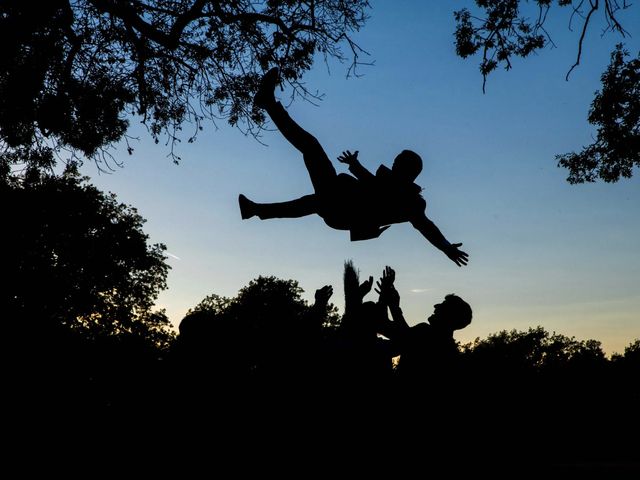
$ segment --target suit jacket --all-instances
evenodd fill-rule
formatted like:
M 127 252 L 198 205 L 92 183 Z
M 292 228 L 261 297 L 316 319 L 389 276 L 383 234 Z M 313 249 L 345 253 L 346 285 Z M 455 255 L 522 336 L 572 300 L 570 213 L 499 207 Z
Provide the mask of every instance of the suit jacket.
M 356 160 L 349 167 L 350 172 L 359 180 L 358 194 L 362 197 L 359 202 L 361 206 L 350 230 L 352 241 L 376 238 L 393 223 L 400 223 L 410 221 L 424 214 L 426 203 L 421 194 L 422 188 L 417 184 L 399 180 L 388 167 L 381 165 L 374 175 L 365 168 Z

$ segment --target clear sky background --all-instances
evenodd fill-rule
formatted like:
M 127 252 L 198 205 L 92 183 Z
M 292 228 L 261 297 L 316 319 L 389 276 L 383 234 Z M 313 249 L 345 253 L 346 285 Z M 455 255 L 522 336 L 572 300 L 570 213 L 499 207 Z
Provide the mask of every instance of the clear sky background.
M 619 36 L 610 33 L 601 39 L 602 12 L 598 12 L 586 37 L 582 61 L 567 83 L 564 76 L 575 60 L 580 29 L 567 30 L 570 10 L 554 8 L 547 26 L 557 46 L 525 60 L 515 60 L 513 71 L 494 71 L 483 96 L 479 59 L 463 60 L 455 56 L 453 11 L 473 2 L 372 1 L 371 20 L 355 38 L 376 65 L 360 68 L 361 78 L 345 79 L 348 65 L 317 63 L 304 79 L 309 88 L 325 94 L 318 106 L 298 101 L 288 108 L 293 117 L 318 138 L 333 160 L 344 150 L 359 150 L 360 161 L 373 172 L 381 163 L 390 166 L 395 155 L 407 147 L 422 155 L 425 168 L 416 181 L 424 188 L 428 215 L 452 243 L 461 242 L 470 256 L 469 266 L 459 268 L 408 224 L 394 225 L 377 240 L 350 243 L 348 232 L 329 229 L 317 215 L 303 219 L 241 220 L 237 199 L 239 192 L 260 202 L 283 201 L 313 192 L 301 155 L 275 131 L 264 132 L 260 143 L 225 124 L 207 125 L 195 143 L 179 145 L 180 165 L 172 164 L 165 145 L 154 145 L 144 129 L 132 122 L 131 133 L 140 137 L 132 157 L 121 147 L 114 155 L 125 164 L 110 174 L 100 174 L 90 162 L 81 169 L 99 187 L 117 194 L 119 201 L 135 206 L 147 221 L 144 229 L 153 241 L 168 245 L 169 287 L 158 300 L 176 327 L 188 309 L 211 293 L 232 297 L 259 274 L 297 280 L 311 302 L 315 289 L 330 283 L 334 288 L 333 302 L 343 310 L 342 276 L 344 260 L 353 260 L 363 280 L 372 274 L 377 280 L 386 265 L 394 267 L 404 313 L 410 324 L 424 321 L 447 293 L 456 293 L 468 301 L 474 310 L 473 323 L 455 335 L 462 343 L 499 331 L 539 326 L 580 340 L 599 339 L 607 353 L 619 352 L 640 335 L 640 172 L 615 184 L 568 185 L 565 170 L 556 167 L 555 154 L 578 150 L 591 141 L 594 130 L 586 121 L 588 108 Z M 640 5 L 619 16 L 632 36 L 625 42 L 634 55 L 640 48 Z M 276 94 L 287 101 L 289 90 Z M 336 161 L 339 173 L 347 169 Z

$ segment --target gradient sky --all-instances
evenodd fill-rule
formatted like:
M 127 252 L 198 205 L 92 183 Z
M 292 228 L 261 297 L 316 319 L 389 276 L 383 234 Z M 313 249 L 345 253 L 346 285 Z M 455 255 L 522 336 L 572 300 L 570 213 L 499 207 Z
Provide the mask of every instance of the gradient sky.
M 557 46 L 525 60 L 515 60 L 513 70 L 492 73 L 483 96 L 479 59 L 463 60 L 455 56 L 453 11 L 471 3 L 471 2 L 372 1 L 371 20 L 355 38 L 376 64 L 359 70 L 363 77 L 346 79 L 347 65 L 318 62 L 304 78 L 309 88 L 325 94 L 318 106 L 299 101 L 288 107 L 292 117 L 318 138 L 333 160 L 344 150 L 359 150 L 362 163 L 373 171 L 381 164 L 390 166 L 396 154 L 407 147 L 422 155 L 425 166 L 417 181 L 424 189 L 428 215 L 452 243 L 461 242 L 470 256 L 469 266 L 459 268 L 408 224 L 394 225 L 377 240 L 350 243 L 348 232 L 329 229 L 317 215 L 303 219 L 241 220 L 237 200 L 239 192 L 261 202 L 290 200 L 313 191 L 300 154 L 275 131 L 264 132 L 260 143 L 225 124 L 208 125 L 194 144 L 182 143 L 177 150 L 183 160 L 176 167 L 167 156 L 168 147 L 154 144 L 143 128 L 133 123 L 131 133 L 140 137 L 132 157 L 121 147 L 114 155 L 125 164 L 110 174 L 100 174 L 91 162 L 81 169 L 99 188 L 117 193 L 119 201 L 135 206 L 147 221 L 144 229 L 153 241 L 168 245 L 169 287 L 158 300 L 176 326 L 187 311 L 211 292 L 230 297 L 260 274 L 298 280 L 309 301 L 317 288 L 330 283 L 334 288 L 333 302 L 343 310 L 342 276 L 344 260 L 352 259 L 362 278 L 378 278 L 387 264 L 395 269 L 404 314 L 411 325 L 424 320 L 447 293 L 456 293 L 468 301 L 475 312 L 472 324 L 455 335 L 462 343 L 499 331 L 537 326 L 581 340 L 600 339 L 607 354 L 620 351 L 640 335 L 640 171 L 634 178 L 613 184 L 568 185 L 565 170 L 556 167 L 555 154 L 577 150 L 591 141 L 594 130 L 586 121 L 588 108 L 619 36 L 610 33 L 601 39 L 601 11 L 587 35 L 582 61 L 567 83 L 564 76 L 576 58 L 579 29 L 567 30 L 569 11 L 554 9 L 548 27 Z M 632 54 L 639 51 L 640 9 L 639 5 L 619 17 L 633 37 L 625 41 Z M 276 95 L 287 101 L 289 89 Z M 339 173 L 347 169 L 336 161 Z

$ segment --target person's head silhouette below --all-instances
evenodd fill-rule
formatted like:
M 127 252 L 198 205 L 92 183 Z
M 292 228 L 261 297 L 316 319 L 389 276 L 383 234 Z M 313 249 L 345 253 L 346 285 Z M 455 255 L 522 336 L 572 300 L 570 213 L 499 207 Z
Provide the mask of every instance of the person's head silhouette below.
M 460 297 L 454 294 L 448 294 L 442 302 L 434 305 L 433 312 L 426 321 L 410 327 L 406 321 L 400 307 L 400 296 L 394 286 L 395 272 L 392 268 L 387 266 L 377 284 L 376 292 L 380 295 L 379 302 L 390 310 L 393 319 L 392 323 L 388 320 L 382 322 L 383 329 L 382 333 L 389 338 L 397 340 L 406 348 L 418 352 L 423 349 L 423 345 L 429 345 L 432 350 L 441 352 L 453 348 L 457 350 L 453 336 L 454 331 L 467 327 L 472 322 L 472 310 L 469 304 Z
M 430 326 L 436 330 L 444 332 L 452 332 L 466 327 L 471 323 L 472 315 L 472 310 L 469 304 L 455 294 L 450 294 L 445 296 L 444 302 L 434 305 L 434 312 L 427 320 Z

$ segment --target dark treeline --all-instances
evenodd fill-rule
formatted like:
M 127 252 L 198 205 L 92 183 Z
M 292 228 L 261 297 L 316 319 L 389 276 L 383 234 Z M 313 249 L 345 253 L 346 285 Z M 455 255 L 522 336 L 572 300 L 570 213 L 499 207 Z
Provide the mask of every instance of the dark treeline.
M 452 334 L 472 321 L 471 307 L 453 294 L 425 314 L 427 321 L 411 327 L 402 318 L 401 297 L 394 287 L 395 272 L 387 267 L 376 282 L 372 276 L 362 282 L 353 263 L 345 263 L 343 286 L 319 286 L 312 305 L 304 300 L 298 282 L 261 275 L 231 298 L 209 295 L 187 313 L 174 334 L 164 312 L 151 310 L 158 292 L 164 287 L 167 272 L 162 245 L 149 245 L 138 213 L 88 185 L 73 172 L 57 177 L 36 175 L 0 184 L 1 204 L 12 206 L 5 212 L 1 304 L 6 372 L 4 390 L 19 437 L 29 444 L 46 433 L 75 430 L 79 443 L 117 433 L 119 448 L 152 432 L 160 443 L 193 437 L 195 428 L 234 451 L 288 449 L 290 455 L 309 455 L 311 462 L 339 455 L 356 445 L 375 458 L 392 458 L 392 452 L 433 463 L 454 452 L 482 463 L 570 466 L 630 466 L 637 455 L 638 407 L 640 399 L 640 340 L 633 341 L 623 353 L 607 358 L 597 340 L 577 340 L 538 327 L 523 331 L 503 331 L 461 346 Z M 330 302 L 334 289 L 344 291 L 345 309 L 340 313 Z

